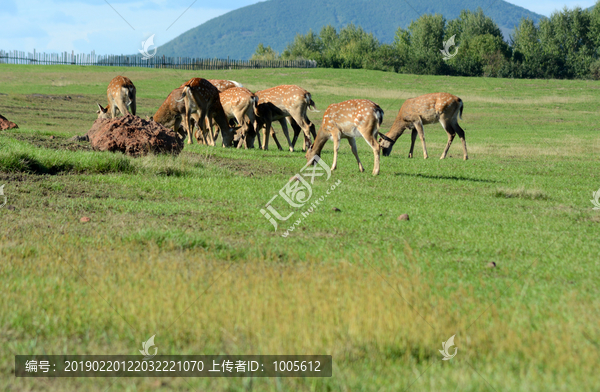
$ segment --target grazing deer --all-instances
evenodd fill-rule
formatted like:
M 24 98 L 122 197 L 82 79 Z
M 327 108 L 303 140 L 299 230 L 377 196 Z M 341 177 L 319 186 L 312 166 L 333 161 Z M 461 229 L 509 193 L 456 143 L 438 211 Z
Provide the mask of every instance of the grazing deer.
M 178 88 L 173 90 L 151 119 L 158 123 L 163 125 L 168 128 L 172 128 L 176 132 L 183 138 L 185 138 L 185 130 L 182 131 L 182 120 L 185 113 L 185 104 L 183 100 L 177 100 L 182 95 L 183 87 Z M 197 113 L 192 113 L 192 117 L 197 125 L 199 117 Z
M 251 91 L 243 87 L 233 87 L 224 91 L 219 94 L 221 104 L 228 120 L 235 119 L 242 128 L 240 132 L 240 139 L 243 139 L 243 143 L 239 143 L 238 148 L 243 145 L 247 148 L 253 148 L 256 135 L 254 127 L 255 117 L 255 112 L 258 99 Z
M 236 129 L 230 128 L 224 111 L 220 101 L 218 89 L 204 78 L 192 78 L 181 86 L 182 90 L 182 98 L 178 100 L 185 102 L 185 114 L 183 118 L 184 128 L 188 135 L 188 144 L 192 144 L 192 127 L 191 120 L 194 113 L 198 116 L 197 122 L 199 130 L 196 135 L 198 141 L 208 145 L 214 145 L 214 140 L 206 140 L 206 134 L 212 139 L 212 132 L 207 131 L 205 119 L 210 118 L 214 119 L 221 131 L 223 140 L 223 146 L 227 146 L 231 145 Z
M 407 129 L 412 129 L 411 144 L 409 158 L 413 158 L 413 150 L 417 134 L 418 134 L 422 142 L 424 158 L 427 159 L 428 155 L 425 142 L 423 126 L 429 124 L 439 121 L 448 135 L 448 141 L 440 159 L 444 159 L 456 134 L 458 135 L 462 142 L 464 157 L 464 161 L 468 159 L 464 130 L 458 125 L 458 117 L 462 118 L 463 105 L 463 101 L 458 97 L 448 93 L 433 93 L 406 100 L 401 107 L 393 125 L 388 133 L 384 135 L 380 134 L 381 138 L 379 142 L 383 148 L 383 156 L 389 156 L 396 141 L 403 133 Z
M 132 114 L 136 115 L 136 88 L 129 78 L 122 76 L 117 76 L 110 81 L 107 90 L 108 105 L 104 109 L 98 102 L 97 104 L 99 109 L 97 112 L 99 119 L 104 119 L 115 118 L 117 109 L 121 112 L 122 115 L 127 115 L 129 108 Z
M 229 80 L 208 79 L 208 83 L 209 82 L 215 86 L 219 91 L 220 92 L 222 92 L 228 89 L 236 87 L 243 87 L 243 85 L 242 84 L 235 81 Z
M 331 170 L 335 169 L 337 165 L 337 156 L 341 138 L 348 139 L 350 145 L 353 153 L 358 163 L 360 172 L 365 171 L 358 156 L 355 138 L 362 136 L 373 150 L 374 156 L 374 162 L 373 175 L 378 175 L 380 167 L 380 146 L 376 139 L 377 134 L 383 119 L 384 112 L 377 104 L 369 100 L 356 99 L 346 101 L 336 104 L 331 104 L 325 112 L 322 124 L 318 132 L 313 145 L 306 153 L 306 157 L 309 162 L 316 155 L 320 155 L 323 148 L 327 141 L 332 139 L 334 144 L 334 156 Z
M 316 136 L 314 124 L 311 123 L 306 114 L 307 108 L 312 107 L 314 110 L 314 103 L 309 92 L 295 85 L 283 85 L 260 91 L 254 94 L 259 97 L 257 113 L 257 119 L 255 128 L 257 132 L 264 126 L 265 130 L 263 138 L 262 149 L 268 150 L 268 140 L 272 122 L 279 121 L 289 145 L 289 149 L 292 153 L 300 130 L 304 131 L 305 143 L 305 147 L 310 146 L 310 135 Z M 290 141 L 286 120 L 287 117 L 292 125 L 294 120 L 298 128 L 294 127 L 294 131 L 299 131 L 295 135 L 293 141 Z

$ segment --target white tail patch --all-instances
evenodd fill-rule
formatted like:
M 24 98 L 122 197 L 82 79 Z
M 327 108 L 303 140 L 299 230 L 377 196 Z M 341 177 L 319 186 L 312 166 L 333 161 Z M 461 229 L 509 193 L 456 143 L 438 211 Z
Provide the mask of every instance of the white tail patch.
M 242 87 L 244 86 L 240 83 L 236 81 L 230 80 L 228 81 L 232 83 L 237 87 Z
M 175 99 L 176 102 L 180 102 L 184 101 L 186 94 L 189 89 L 190 88 L 186 86 L 183 90 L 182 93 L 181 99 Z

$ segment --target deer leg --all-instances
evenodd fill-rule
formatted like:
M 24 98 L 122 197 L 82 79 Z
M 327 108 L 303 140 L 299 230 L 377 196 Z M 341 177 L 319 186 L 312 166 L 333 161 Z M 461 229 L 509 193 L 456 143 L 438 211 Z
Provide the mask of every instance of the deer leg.
M 210 116 L 206 116 L 205 119 L 205 124 L 206 132 L 208 136 L 207 143 L 211 146 L 215 146 L 215 140 L 213 136 L 213 127 L 212 120 Z M 206 135 L 203 135 L 205 139 L 206 139 Z
M 279 122 L 282 128 L 282 130 L 288 142 L 290 152 L 293 152 L 294 150 L 293 146 L 290 140 L 287 124 L 286 120 L 287 119 L 283 118 L 279 120 Z
M 199 118 L 198 123 L 199 132 L 203 144 L 208 145 L 205 135 L 206 129 L 205 130 L 206 125 L 206 121 L 207 117 L 205 112 L 203 111 L 202 111 Z
M 417 131 L 422 143 L 424 159 L 427 159 L 428 157 L 424 135 L 423 125 L 422 122 L 419 122 L 415 124 L 415 127 Z
M 332 171 L 336 169 L 337 165 L 337 160 L 338 152 L 340 145 L 340 139 L 341 135 L 339 131 L 336 130 L 331 132 L 332 140 L 333 138 L 334 149 L 334 153 L 333 162 L 331 168 Z
M 187 144 L 193 144 L 192 137 L 191 114 L 189 106 L 186 100 L 185 110 L 186 108 L 185 116 L 183 120 L 184 129 L 188 136 Z
M 312 124 L 310 120 L 306 117 L 306 113 L 292 118 L 296 124 L 295 131 L 295 135 L 294 139 L 292 143 L 292 147 L 294 147 L 300 128 L 304 133 L 304 141 L 303 152 L 310 147 L 310 135 L 312 134 L 315 139 L 316 137 L 316 132 L 314 124 Z M 291 122 L 293 127 L 294 124 Z
M 258 121 L 255 120 L 254 123 L 254 129 L 256 134 L 256 138 L 258 142 L 258 148 L 262 150 L 262 145 L 261 141 L 260 132 L 261 129 L 259 125 Z
M 278 148 L 278 150 L 283 151 L 283 149 L 280 143 L 279 142 L 275 132 L 273 128 L 271 128 L 271 135 Z
M 116 117 L 117 115 L 117 105 L 116 105 L 114 100 L 112 100 L 112 102 L 110 106 L 111 118 L 112 119 Z M 123 115 L 125 115 L 124 112 Z
M 377 132 L 363 132 L 365 133 L 360 132 L 364 135 L 366 135 L 365 140 L 370 145 L 373 150 L 374 156 L 374 166 L 372 174 L 375 176 L 379 174 L 380 168 L 380 155 L 381 149 L 379 144 L 376 139 Z
M 450 126 L 450 125 L 440 121 L 445 131 L 447 132 L 448 138 L 447 144 L 440 158 L 440 159 L 444 159 L 445 158 L 450 147 L 455 136 L 455 132 L 452 126 Z
M 135 115 L 136 113 L 136 103 L 135 99 L 133 100 L 132 101 L 129 107 L 129 108 L 132 114 Z
M 411 144 L 409 152 L 409 158 L 413 158 L 413 152 L 415 143 L 417 136 L 417 130 L 415 129 L 412 130 L 411 139 Z
M 355 138 L 348 138 L 348 141 L 351 147 L 352 151 L 358 163 L 360 172 L 364 172 L 364 168 L 360 160 L 358 155 L 356 142 Z
M 267 120 L 264 125 L 263 141 L 262 148 L 264 150 L 268 150 L 268 143 L 269 135 L 271 127 L 271 121 L 269 120 Z
M 291 125 L 293 129 L 294 133 L 294 136 L 291 143 L 292 148 L 294 148 L 297 141 L 299 135 L 302 130 L 301 129 L 297 122 L 292 118 L 294 117 L 288 116 L 287 119 Z
M 468 157 L 466 143 L 464 130 L 456 123 L 453 127 L 461 140 L 463 148 L 464 155 L 463 159 L 468 161 Z

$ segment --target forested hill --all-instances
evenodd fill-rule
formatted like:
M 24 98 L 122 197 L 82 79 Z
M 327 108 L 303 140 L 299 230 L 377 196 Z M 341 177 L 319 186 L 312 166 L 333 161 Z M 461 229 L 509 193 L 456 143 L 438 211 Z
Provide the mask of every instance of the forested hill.
M 167 56 L 183 56 L 209 58 L 249 59 L 259 43 L 270 46 L 280 52 L 293 40 L 296 34 L 305 34 L 311 29 L 317 33 L 326 25 L 332 25 L 338 29 L 350 23 L 360 26 L 368 32 L 372 32 L 382 43 L 391 43 L 398 27 L 407 28 L 411 21 L 426 13 L 440 13 L 447 19 L 453 19 L 459 16 L 461 10 L 466 9 L 474 11 L 480 8 L 497 23 L 507 39 L 508 34 L 519 22 L 521 18 L 529 18 L 537 23 L 543 16 L 502 0 L 418 0 L 381 0 L 377 1 L 363 0 L 269 0 L 238 9 L 208 21 L 182 34 L 159 48 L 158 53 Z

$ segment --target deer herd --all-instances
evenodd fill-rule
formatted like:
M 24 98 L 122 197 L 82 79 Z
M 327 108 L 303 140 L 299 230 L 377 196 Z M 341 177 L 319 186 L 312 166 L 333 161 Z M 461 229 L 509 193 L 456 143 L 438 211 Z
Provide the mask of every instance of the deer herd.
M 195 137 L 198 143 L 215 146 L 220 131 L 223 147 L 253 148 L 256 140 L 260 149 L 267 150 L 270 135 L 279 149 L 283 149 L 271 125 L 278 121 L 292 153 L 301 132 L 304 140 L 303 147 L 308 161 L 319 155 L 328 140 L 332 140 L 334 147 L 332 170 L 336 168 L 340 140 L 347 138 L 361 172 L 365 171 L 359 158 L 355 138 L 362 137 L 373 150 L 374 158 L 373 176 L 379 174 L 380 152 L 389 156 L 396 141 L 406 129 L 412 130 L 409 158 L 413 156 L 414 145 L 418 134 L 422 144 L 424 157 L 428 159 L 423 126 L 439 121 L 448 135 L 448 141 L 440 159 L 445 158 L 456 134 L 461 139 L 464 160 L 468 159 L 464 130 L 458 125 L 458 117 L 462 118 L 463 103 L 460 98 L 448 93 L 433 93 L 405 100 L 390 130 L 385 134 L 379 132 L 383 119 L 384 111 L 375 103 L 366 99 L 354 99 L 328 105 L 318 132 L 307 116 L 307 110 L 317 111 L 311 94 L 299 86 L 291 85 L 281 85 L 253 93 L 238 82 L 227 80 L 209 80 L 201 78 L 193 78 L 171 92 L 156 112 L 150 119 L 175 131 L 191 145 Z M 98 119 L 116 118 L 117 110 L 122 114 L 136 114 L 136 88 L 128 77 L 117 76 L 110 83 L 107 90 L 108 105 L 105 109 L 98 103 Z M 294 133 L 291 140 L 288 130 L 288 122 Z M 262 142 L 259 135 L 262 130 Z

